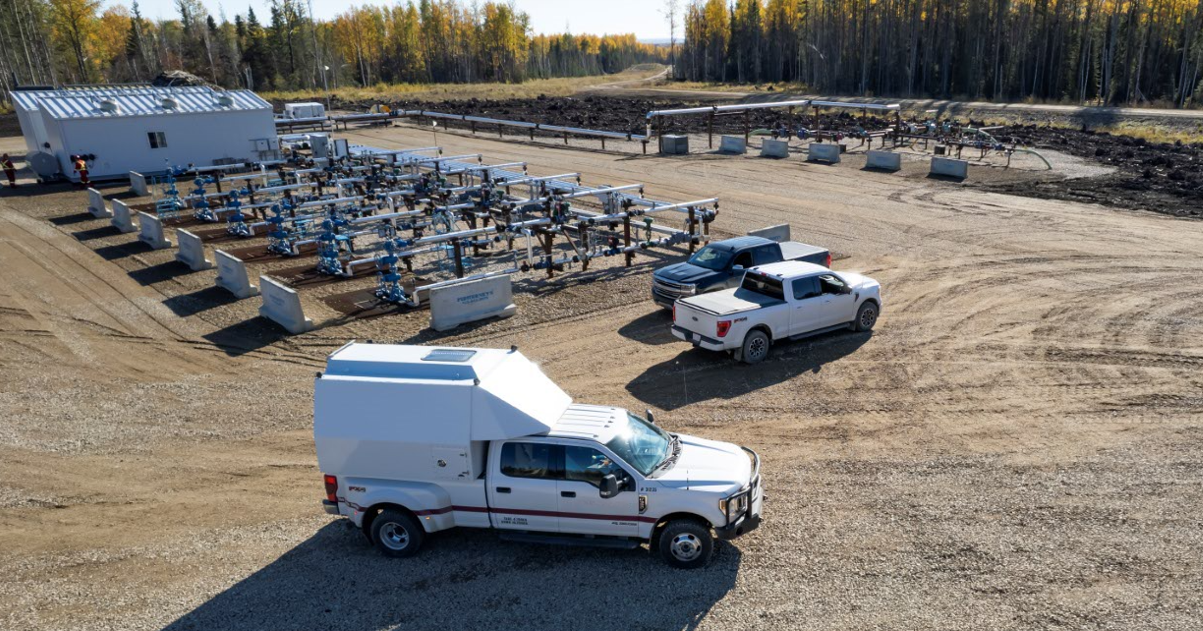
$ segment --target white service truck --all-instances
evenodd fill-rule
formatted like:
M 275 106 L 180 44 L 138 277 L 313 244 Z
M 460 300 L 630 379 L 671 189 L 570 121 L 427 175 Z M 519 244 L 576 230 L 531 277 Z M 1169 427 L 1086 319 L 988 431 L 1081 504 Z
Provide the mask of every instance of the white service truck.
M 876 322 L 882 306 L 879 283 L 871 278 L 853 272 L 835 272 L 823 266 L 802 262 L 789 261 L 749 268 L 737 288 L 680 299 L 674 304 L 672 332 L 675 337 L 709 350 L 730 352 L 739 362 L 756 363 L 765 360 L 773 342 L 804 337 L 843 328 L 859 331 L 870 331 Z
M 646 420 L 621 408 L 577 404 L 517 350 L 441 348 L 351 342 L 331 355 L 315 383 L 314 432 L 318 461 L 325 480 L 325 511 L 350 518 L 385 556 L 406 557 L 417 552 L 427 534 L 459 526 L 497 529 L 505 538 L 526 541 L 634 548 L 646 542 L 670 564 L 684 568 L 704 566 L 713 551 L 714 537 L 732 539 L 759 527 L 763 501 L 758 456 L 749 448 L 667 432 L 655 425 L 650 412 Z

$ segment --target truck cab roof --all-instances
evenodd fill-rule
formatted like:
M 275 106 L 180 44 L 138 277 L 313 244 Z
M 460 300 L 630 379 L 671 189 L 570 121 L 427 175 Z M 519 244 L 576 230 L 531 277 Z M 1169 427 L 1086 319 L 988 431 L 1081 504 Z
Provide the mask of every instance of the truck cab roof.
M 782 280 L 815 274 L 832 272 L 829 268 L 817 264 L 798 261 L 784 261 L 763 265 L 751 268 L 749 271 L 756 271 Z
M 764 237 L 752 236 L 741 236 L 720 241 L 713 241 L 708 244 L 709 247 L 715 248 L 720 250 L 737 251 L 770 244 L 775 242 Z
M 629 422 L 626 416 L 627 412 L 620 408 L 592 405 L 574 404 L 569 406 L 548 433 L 549 437 L 589 439 L 602 443 L 606 443 L 613 439 L 615 435 L 623 431 Z

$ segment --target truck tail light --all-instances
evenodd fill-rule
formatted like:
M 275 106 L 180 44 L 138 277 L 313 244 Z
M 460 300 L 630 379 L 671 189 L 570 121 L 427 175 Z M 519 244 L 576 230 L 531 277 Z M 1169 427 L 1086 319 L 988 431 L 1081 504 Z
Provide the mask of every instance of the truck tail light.
M 329 501 L 336 502 L 338 501 L 337 496 L 338 485 L 336 476 L 332 475 L 324 475 L 324 483 L 326 496 Z
M 830 269 L 831 268 L 832 260 L 832 256 L 829 251 L 826 256 L 826 267 Z
M 730 329 L 731 325 L 731 321 L 717 321 L 717 336 L 721 338 L 725 337 L 728 333 Z
M 672 309 L 672 320 L 675 324 L 676 320 L 676 304 L 674 301 Z

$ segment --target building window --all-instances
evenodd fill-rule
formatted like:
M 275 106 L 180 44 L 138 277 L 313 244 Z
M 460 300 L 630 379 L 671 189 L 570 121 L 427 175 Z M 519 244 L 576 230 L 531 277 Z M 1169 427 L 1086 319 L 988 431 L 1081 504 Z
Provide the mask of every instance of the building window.
M 151 149 L 163 148 L 167 147 L 166 137 L 164 132 L 149 132 L 148 135 Z

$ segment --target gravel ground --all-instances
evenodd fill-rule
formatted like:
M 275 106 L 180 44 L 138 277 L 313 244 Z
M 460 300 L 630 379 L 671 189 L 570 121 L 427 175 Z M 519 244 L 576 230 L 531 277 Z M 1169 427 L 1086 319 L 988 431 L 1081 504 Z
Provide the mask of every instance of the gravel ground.
M 547 282 L 528 274 L 516 283 L 517 316 L 440 335 L 426 329 L 426 312 L 339 323 L 320 298 L 356 284 L 301 291 L 306 310 L 325 327 L 291 338 L 255 317 L 259 300 L 234 301 L 211 288 L 214 272 L 186 273 L 167 251 L 143 251 L 83 213 L 85 194 L 64 188 L 0 191 L 0 587 L 9 598 L 0 615 L 2 629 L 964 629 L 1196 629 L 1202 616 L 1203 548 L 1203 332 L 1199 222 L 1083 204 L 1008 196 L 915 175 L 861 172 L 855 154 L 838 166 L 706 155 L 647 157 L 439 135 L 448 152 L 483 152 L 494 162 L 527 159 L 534 174 L 580 170 L 588 183 L 647 182 L 649 196 L 680 199 L 722 196 L 718 236 L 789 221 L 797 239 L 829 246 L 840 268 L 866 272 L 884 283 L 885 312 L 874 334 L 837 333 L 777 347 L 767 362 L 753 368 L 677 343 L 667 332 L 668 318 L 647 301 L 648 274 L 660 261 L 644 256 L 629 270 L 606 264 L 588 274 Z M 411 561 L 385 561 L 355 531 L 319 512 L 320 482 L 311 439 L 311 380 L 326 354 L 350 338 L 520 348 L 579 401 L 652 409 L 668 429 L 749 445 L 764 458 L 767 518 L 762 529 L 720 548 L 712 564 L 697 573 L 671 570 L 644 550 L 619 552 L 500 543 L 491 532 L 443 532 Z M 383 146 L 428 146 L 430 132 L 393 128 L 353 132 L 352 140 Z M 979 165 L 984 178 L 1034 176 Z M 1084 167 L 1056 158 L 1065 172 Z

